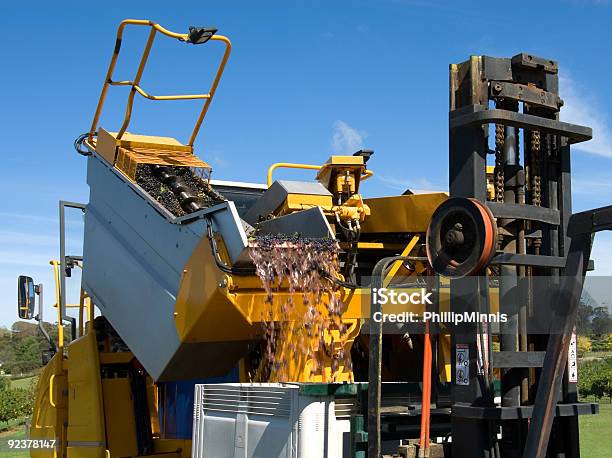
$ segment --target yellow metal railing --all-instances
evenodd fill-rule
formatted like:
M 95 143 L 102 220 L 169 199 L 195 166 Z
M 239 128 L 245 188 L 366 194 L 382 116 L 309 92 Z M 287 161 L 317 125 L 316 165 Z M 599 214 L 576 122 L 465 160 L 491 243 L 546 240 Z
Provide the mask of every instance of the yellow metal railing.
M 188 146 L 193 146 L 203 121 L 216 90 L 231 51 L 231 42 L 227 37 L 220 35 L 212 35 L 208 40 L 219 41 L 225 44 L 225 51 L 219 65 L 210 89 L 207 93 L 180 95 L 152 95 L 143 90 L 139 85 L 155 38 L 158 32 L 166 36 L 184 42 L 189 42 L 189 35 L 177 33 L 168 30 L 156 23 L 148 20 L 140 20 L 128 19 L 121 22 L 118 28 L 115 47 L 102 90 L 88 137 L 88 142 L 91 143 L 98 128 L 98 124 L 109 86 L 131 86 L 132 88 L 128 97 L 125 116 L 121 127 L 117 135 L 117 139 L 121 139 L 128 127 L 131 119 L 134 97 L 136 93 L 150 100 L 178 100 L 201 99 L 206 100 L 189 139 Z M 121 46 L 124 28 L 129 25 L 136 26 L 147 26 L 151 28 L 134 80 L 114 81 L 112 79 Z
M 88 294 L 81 288 L 80 295 L 79 304 L 66 304 L 66 308 L 79 308 L 78 329 L 78 336 L 81 337 L 86 333 L 85 324 L 85 316 L 92 327 L 95 313 L 91 300 Z M 53 266 L 54 275 L 56 302 L 54 306 L 57 308 L 58 314 L 58 348 L 62 349 L 64 345 L 64 327 L 61 313 L 60 300 L 61 300 L 60 296 L 62 293 L 60 285 L 60 261 L 52 260 L 48 263 Z M 83 268 L 80 264 L 76 264 L 77 267 Z
M 270 187 L 273 182 L 273 173 L 276 169 L 281 168 L 301 169 L 312 170 L 319 170 L 324 167 L 321 165 L 301 164 L 297 163 L 275 163 L 270 166 L 267 173 L 267 186 Z M 364 170 L 361 176 L 361 180 L 365 180 L 373 175 L 373 172 L 369 170 Z
M 60 265 L 59 261 L 51 260 L 49 263 L 53 266 L 55 286 L 56 298 L 56 305 L 58 316 L 58 324 L 57 322 L 58 330 L 58 352 L 62 352 L 64 344 L 64 329 L 60 304 L 60 275 L 59 268 L 60 270 Z
M 267 177 L 267 186 L 270 187 L 273 182 L 273 172 L 278 168 L 306 169 L 307 170 L 319 170 L 323 167 L 320 165 L 299 164 L 295 163 L 275 163 L 270 166 L 268 170 Z

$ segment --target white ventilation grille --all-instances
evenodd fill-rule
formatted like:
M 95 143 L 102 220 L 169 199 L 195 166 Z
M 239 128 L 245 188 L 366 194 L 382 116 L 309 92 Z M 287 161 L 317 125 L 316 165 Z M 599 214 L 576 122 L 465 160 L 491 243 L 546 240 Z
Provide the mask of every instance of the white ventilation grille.
M 291 394 L 287 389 L 281 390 L 256 386 L 230 386 L 229 385 L 206 385 L 204 390 L 201 390 L 200 404 L 201 408 L 204 413 L 216 411 L 216 412 L 237 413 L 257 415 L 270 415 L 289 418 L 291 411 Z

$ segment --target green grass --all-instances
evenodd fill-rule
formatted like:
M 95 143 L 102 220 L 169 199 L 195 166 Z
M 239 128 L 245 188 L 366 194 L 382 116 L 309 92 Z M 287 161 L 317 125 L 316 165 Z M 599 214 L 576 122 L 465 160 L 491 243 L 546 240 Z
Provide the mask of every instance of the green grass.
M 23 425 L 15 429 L 11 430 L 0 434 L 0 458 L 25 458 L 30 456 L 28 450 L 20 449 L 9 449 L 8 442 L 11 439 L 16 440 L 25 438 L 25 429 Z
M 589 458 L 607 458 L 612 456 L 612 405 L 603 401 L 600 405 L 600 413 L 597 415 L 586 415 L 580 417 L 580 434 L 581 456 Z
M 32 381 L 37 379 L 37 376 L 31 376 L 29 377 L 21 378 L 19 379 L 11 380 L 11 387 L 18 388 L 22 388 L 26 389 L 29 388 L 30 384 Z
M 600 352 L 588 352 L 583 355 L 580 355 L 579 358 L 587 360 L 592 359 L 604 359 L 608 357 L 612 356 L 612 352 L 608 351 L 604 351 Z
M 597 415 L 586 415 L 580 417 L 580 433 L 581 455 L 586 458 L 605 458 L 612 457 L 612 404 L 601 401 L 600 405 L 600 413 Z M 25 438 L 25 429 L 22 424 L 6 432 L 0 432 L 0 458 L 22 458 L 29 457 L 29 452 L 22 450 L 12 450 L 8 448 L 8 439 L 21 439 Z M 29 382 L 31 379 L 21 379 Z

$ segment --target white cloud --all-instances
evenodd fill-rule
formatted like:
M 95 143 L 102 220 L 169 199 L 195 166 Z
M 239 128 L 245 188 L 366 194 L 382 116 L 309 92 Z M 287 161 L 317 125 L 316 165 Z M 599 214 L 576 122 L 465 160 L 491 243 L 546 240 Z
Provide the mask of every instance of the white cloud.
M 338 154 L 351 154 L 363 148 L 364 146 L 364 140 L 367 136 L 367 133 L 363 131 L 359 131 L 353 128 L 343 121 L 338 120 L 333 123 L 333 132 L 331 146 L 334 152 Z
M 224 168 L 229 165 L 229 163 L 226 158 L 222 153 L 214 152 L 208 154 L 209 161 L 215 166 L 219 167 L 220 168 Z
M 592 94 L 590 94 L 568 76 L 564 75 L 559 77 L 560 83 L 560 93 L 565 103 L 561 111 L 560 120 L 567 122 L 592 127 L 593 131 L 593 139 L 587 142 L 576 144 L 573 148 L 590 153 L 608 157 L 612 157 L 612 132 L 606 114 L 598 105 Z

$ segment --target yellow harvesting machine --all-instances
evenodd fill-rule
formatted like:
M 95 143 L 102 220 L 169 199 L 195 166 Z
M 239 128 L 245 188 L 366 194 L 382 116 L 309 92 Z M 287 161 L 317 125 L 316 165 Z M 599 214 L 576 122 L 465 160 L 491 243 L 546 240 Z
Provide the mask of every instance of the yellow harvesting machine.
M 415 327 L 398 317 L 423 317 L 426 312 L 451 312 L 450 281 L 435 274 L 453 278 L 526 274 L 524 266 L 536 263 L 545 225 L 562 224 L 559 208 L 519 211 L 526 199 L 503 202 L 518 185 L 533 199 L 535 166 L 511 179 L 519 165 L 486 166 L 484 141 L 452 136 L 457 154 L 451 158 L 451 194 L 436 192 L 367 198 L 360 193 L 361 183 L 372 176 L 370 150 L 331 156 L 323 164 L 271 163 L 265 185 L 212 179 L 210 166 L 194 154 L 194 144 L 230 55 L 231 41 L 210 28 L 192 28 L 185 34 L 172 32 L 151 21 L 125 20 L 119 26 L 115 48 L 90 130 L 76 141 L 77 152 L 87 157 L 88 204 L 60 203 L 62 226 L 66 208 L 83 212 L 85 225 L 82 257 L 67 255 L 62 231 L 60 261 L 54 262 L 60 335 L 39 378 L 36 401 L 29 438 L 54 442 L 52 447 L 32 449 L 32 456 L 79 457 L 219 457 L 330 456 L 374 457 L 383 442 L 401 448 L 403 439 L 425 436 L 450 434 L 451 387 L 488 386 L 465 405 L 477 405 L 483 398 L 495 408 L 491 390 L 505 365 L 492 366 L 490 348 L 494 339 L 490 327 L 468 331 L 471 340 L 451 344 L 450 327 Z M 482 56 L 451 68 L 451 132 L 486 136 L 486 122 L 519 129 L 527 122 L 540 122 L 529 129 L 584 138 L 590 133 L 537 118 L 553 101 L 555 69 L 551 63 L 516 58 L 496 60 Z M 333 452 L 305 451 L 293 443 L 281 452 L 263 451 L 264 436 L 256 436 L 246 418 L 257 409 L 270 409 L 260 418 L 284 417 L 284 410 L 258 398 L 257 390 L 275 389 L 277 402 L 284 388 L 297 386 L 301 395 L 330 400 L 334 425 L 345 424 L 348 439 Z M 221 46 L 224 50 L 210 88 L 205 93 L 185 95 L 152 95 L 140 86 L 153 41 L 159 36 L 196 46 Z M 195 99 L 203 104 L 188 141 L 128 132 L 136 96 L 156 101 Z M 114 72 L 126 26 L 149 28 L 148 39 L 132 80 L 115 80 Z M 129 87 L 126 114 L 118 130 L 98 125 L 108 90 L 115 86 Z M 485 77 L 502 74 L 500 109 L 490 110 L 470 91 L 486 89 L 468 82 L 486 67 Z M 512 112 L 513 76 L 545 74 L 546 88 L 529 83 L 521 93 L 531 112 Z M 476 284 L 486 293 L 466 302 L 493 316 L 500 311 L 499 281 Z M 66 275 L 75 267 L 83 268 L 78 320 L 68 315 Z M 40 290 L 28 276 L 20 279 L 20 317 L 31 318 L 36 293 Z M 407 301 L 375 305 L 373 287 L 401 291 Z M 314 171 L 312 181 L 284 180 L 279 172 L 289 167 Z M 211 433 L 213 413 L 232 423 L 232 437 Z M 511 130 L 498 146 L 500 159 L 511 157 Z M 195 384 L 199 390 L 230 390 L 212 401 L 205 394 L 193 396 Z M 486 414 L 464 410 L 462 414 L 477 422 Z M 559 249 L 548 258 L 562 266 Z M 522 218 L 531 222 L 521 227 L 508 223 Z M 317 429 L 329 442 L 335 433 Z M 519 240 L 509 249 L 505 239 Z M 468 182 L 479 192 L 470 195 Z M 500 95 L 493 84 L 491 98 Z M 290 440 L 278 433 L 278 443 Z M 495 441 L 494 433 L 482 440 Z M 436 412 L 429 412 L 431 398 Z

